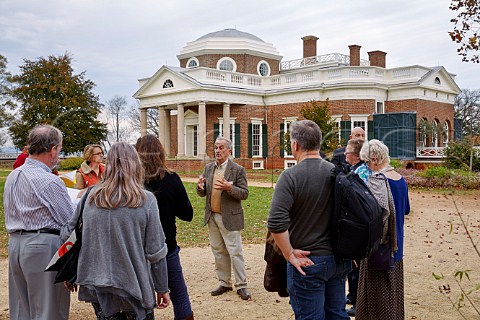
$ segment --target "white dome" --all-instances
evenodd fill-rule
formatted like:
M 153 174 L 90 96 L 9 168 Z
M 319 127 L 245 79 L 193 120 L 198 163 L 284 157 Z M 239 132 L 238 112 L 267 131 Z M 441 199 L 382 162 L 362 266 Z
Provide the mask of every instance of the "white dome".
M 240 31 L 235 29 L 225 29 L 218 31 L 209 33 L 197 39 L 196 41 L 209 38 L 243 38 L 250 39 L 256 41 L 263 42 L 265 42 L 256 36 L 249 33 Z
M 196 40 L 188 43 L 183 48 L 178 56 L 178 59 L 182 59 L 205 54 L 247 53 L 280 60 L 282 58 L 272 44 L 266 42 L 254 35 L 234 29 L 225 29 L 218 31 L 209 33 L 200 37 Z

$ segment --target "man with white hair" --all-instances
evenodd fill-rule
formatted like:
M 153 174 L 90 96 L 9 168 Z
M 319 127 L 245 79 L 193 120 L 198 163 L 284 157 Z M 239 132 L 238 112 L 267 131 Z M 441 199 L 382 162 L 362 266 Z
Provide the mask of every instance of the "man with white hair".
M 251 296 L 247 289 L 245 266 L 242 249 L 241 231 L 244 227 L 244 212 L 241 201 L 246 200 L 249 194 L 245 168 L 235 163 L 230 158 L 232 141 L 223 137 L 218 137 L 215 142 L 215 155 L 216 161 L 207 165 L 197 184 L 197 194 L 202 197 L 206 197 L 204 223 L 208 225 L 211 248 L 214 255 L 219 287 L 210 292 L 212 296 L 218 296 L 232 290 L 231 274 L 233 269 L 237 294 L 244 300 L 251 300 Z

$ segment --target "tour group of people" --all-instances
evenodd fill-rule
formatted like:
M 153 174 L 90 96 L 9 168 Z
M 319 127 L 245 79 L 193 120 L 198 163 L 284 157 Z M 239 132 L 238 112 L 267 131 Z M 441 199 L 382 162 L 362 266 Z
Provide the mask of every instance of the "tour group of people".
M 180 249 L 176 240 L 176 219 L 192 221 L 193 209 L 180 177 L 167 166 L 165 149 L 156 136 L 146 135 L 138 139 L 134 146 L 121 141 L 112 145 L 103 164 L 104 152 L 99 144 L 86 145 L 83 154 L 84 161 L 76 173 L 75 186 L 80 192 L 84 206 L 73 203 L 62 180 L 51 172 L 58 162 L 62 146 L 62 132 L 51 125 L 40 125 L 30 130 L 24 163 L 14 169 L 7 178 L 4 191 L 5 224 L 9 237 L 8 251 L 9 267 L 9 303 L 10 319 L 69 319 L 70 295 L 67 290 L 78 291 L 78 299 L 91 304 L 97 319 L 154 319 L 154 308 L 163 309 L 172 304 L 175 319 L 194 319 L 192 308 L 180 260 Z M 403 274 L 403 218 L 410 211 L 406 181 L 389 164 L 388 148 L 379 140 L 365 141 L 365 132 L 360 128 L 354 128 L 346 147 L 335 151 L 331 162 L 320 155 L 321 130 L 310 120 L 299 120 L 290 125 L 291 150 L 298 164 L 280 174 L 273 194 L 267 221 L 267 227 L 287 262 L 287 289 L 296 319 L 349 319 L 350 314 L 359 319 L 404 319 Z M 244 210 L 241 202 L 249 196 L 246 169 L 231 160 L 232 143 L 229 139 L 219 136 L 215 142 L 215 161 L 206 166 L 196 185 L 197 196 L 205 197 L 204 223 L 207 228 L 219 285 L 209 293 L 215 297 L 234 290 L 241 300 L 252 300 L 248 289 L 242 247 L 241 231 L 244 227 Z M 393 270 L 369 270 L 367 258 L 361 261 L 353 261 L 337 257 L 332 250 L 330 225 L 333 209 L 334 183 L 331 177 L 332 162 L 345 162 L 369 185 L 369 177 L 385 176 L 389 183 L 388 194 L 378 196 L 393 199 L 395 208 L 389 211 L 391 219 L 382 243 L 390 243 L 395 250 Z M 80 215 L 83 220 L 82 242 L 75 285 L 64 283 L 54 284 L 55 272 L 43 272 L 51 258 L 74 229 Z M 348 277 L 349 293 L 344 289 Z M 353 305 L 347 310 L 346 303 Z

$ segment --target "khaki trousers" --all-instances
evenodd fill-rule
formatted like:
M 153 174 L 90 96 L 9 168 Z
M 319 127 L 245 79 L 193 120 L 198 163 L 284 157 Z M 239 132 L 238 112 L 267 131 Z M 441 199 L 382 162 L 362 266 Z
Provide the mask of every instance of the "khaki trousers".
M 232 287 L 231 276 L 232 266 L 235 280 L 235 286 L 236 290 L 247 287 L 246 278 L 245 265 L 242 250 L 241 231 L 229 231 L 224 227 L 221 214 L 212 214 L 208 222 L 209 236 L 212 251 L 215 259 L 216 271 L 221 286 L 228 287 Z

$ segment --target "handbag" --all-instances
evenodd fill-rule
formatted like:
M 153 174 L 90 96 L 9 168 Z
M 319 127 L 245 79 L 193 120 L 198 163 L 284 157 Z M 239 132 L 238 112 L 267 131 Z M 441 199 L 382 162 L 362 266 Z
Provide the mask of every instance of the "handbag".
M 50 261 L 45 270 L 46 271 L 57 271 L 54 282 L 55 283 L 66 281 L 70 284 L 74 284 L 77 277 L 77 273 L 78 261 L 82 243 L 83 217 L 83 212 L 86 200 L 91 189 L 92 188 L 88 188 L 80 204 L 80 213 L 74 229 L 67 240 L 62 244 Z
M 368 258 L 368 268 L 371 270 L 377 270 L 384 271 L 393 270 L 394 266 L 394 259 L 391 248 L 391 244 L 388 242 L 385 244 L 380 244 L 379 248 L 370 256 Z
M 280 250 L 276 244 L 270 231 L 267 232 L 266 245 L 265 250 L 264 259 L 267 263 L 264 275 L 264 287 L 267 291 L 272 292 L 277 292 L 280 297 L 288 297 L 289 295 L 287 289 L 287 262 L 283 256 Z

